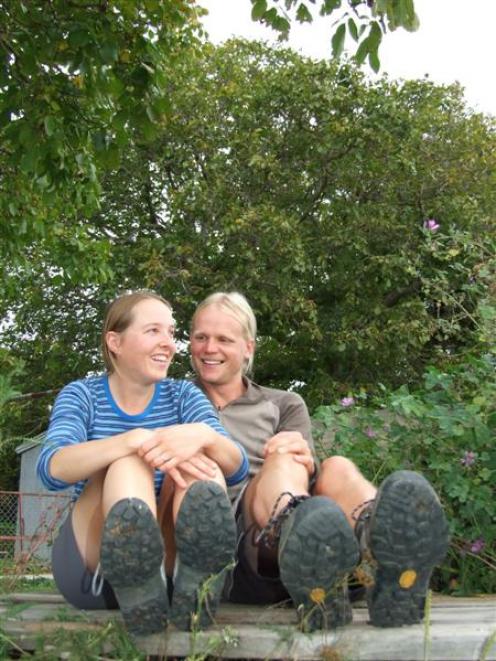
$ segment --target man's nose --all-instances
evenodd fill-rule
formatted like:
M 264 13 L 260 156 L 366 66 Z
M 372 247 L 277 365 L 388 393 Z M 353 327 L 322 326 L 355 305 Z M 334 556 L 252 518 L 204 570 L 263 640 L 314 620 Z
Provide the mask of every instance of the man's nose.
M 208 338 L 205 344 L 205 351 L 212 353 L 216 351 L 217 347 L 217 346 L 216 342 L 214 338 Z

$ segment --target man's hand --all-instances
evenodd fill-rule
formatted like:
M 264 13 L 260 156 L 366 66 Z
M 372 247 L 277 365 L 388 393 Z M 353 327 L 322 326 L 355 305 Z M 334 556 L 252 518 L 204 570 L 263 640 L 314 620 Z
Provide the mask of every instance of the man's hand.
M 292 454 L 295 461 L 304 465 L 310 476 L 314 473 L 315 465 L 314 460 L 309 445 L 300 432 L 294 431 L 283 431 L 275 435 L 268 440 L 264 447 L 264 457 L 277 453 L 281 454 L 288 453 Z

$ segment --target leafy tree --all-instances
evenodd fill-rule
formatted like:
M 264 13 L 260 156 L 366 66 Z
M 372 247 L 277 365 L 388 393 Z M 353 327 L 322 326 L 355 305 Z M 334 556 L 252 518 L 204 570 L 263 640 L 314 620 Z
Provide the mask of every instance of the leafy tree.
M 68 241 L 77 242 L 81 250 L 87 251 L 90 239 L 81 223 L 83 217 L 97 209 L 100 193 L 100 172 L 107 167 L 117 167 L 121 153 L 135 133 L 143 139 L 150 138 L 167 113 L 168 71 L 198 43 L 197 8 L 186 1 L 173 2 L 122 0 L 67 1 L 63 0 L 34 1 L 6 0 L 0 2 L 2 21 L 0 44 L 0 138 L 0 210 L 3 220 L 0 231 L 1 255 L 21 262 L 34 243 L 49 242 L 57 252 Z M 85 275 L 85 268 L 81 259 L 77 270 Z M 2 264 L 7 275 L 9 266 Z
M 168 123 L 152 143 L 134 143 L 122 156 L 119 168 L 108 171 L 103 182 L 100 209 L 85 220 L 85 231 L 91 243 L 66 242 L 64 253 L 54 251 L 50 242 L 39 242 L 30 249 L 30 268 L 11 272 L 11 295 L 2 301 L 4 315 L 12 314 L 16 322 L 4 330 L 4 343 L 26 364 L 28 388 L 38 391 L 62 385 L 66 380 L 101 366 L 95 349 L 103 304 L 120 289 L 149 285 L 172 300 L 184 339 L 193 306 L 211 290 L 236 288 L 245 292 L 256 308 L 260 329 L 256 376 L 262 382 L 299 387 L 312 407 L 354 388 L 376 389 L 378 382 L 393 386 L 418 380 L 428 363 L 444 363 L 479 344 L 481 301 L 488 298 L 495 273 L 491 264 L 496 186 L 494 122 L 466 110 L 459 87 L 438 87 L 427 81 L 366 84 L 354 66 L 308 60 L 290 51 L 237 41 L 217 49 L 207 46 L 201 57 L 180 60 L 171 76 Z M 94 270 L 81 280 L 78 262 L 84 259 Z M 186 358 L 175 367 L 180 374 L 189 368 Z M 433 231 L 427 220 L 441 226 Z
M 98 208 L 101 192 L 100 183 L 104 169 L 118 167 L 119 159 L 131 140 L 153 140 L 158 130 L 168 121 L 171 72 L 182 59 L 192 58 L 201 41 L 200 18 L 204 11 L 194 2 L 175 0 L 49 0 L 45 1 L 1 0 L 0 75 L 0 212 L 4 220 L 0 230 L 0 255 L 17 262 L 24 260 L 33 242 L 51 242 L 55 252 L 68 241 L 78 241 L 81 251 L 94 250 L 101 266 L 105 246 L 94 246 L 81 220 Z M 378 47 L 384 29 L 399 26 L 414 28 L 415 20 L 412 0 L 379 0 L 374 2 L 348 2 L 353 17 L 341 20 L 335 34 L 333 51 L 336 56 L 341 53 L 345 28 L 359 42 L 357 59 L 362 60 L 368 55 L 371 65 L 376 68 Z M 264 0 L 255 0 L 253 10 L 254 18 L 265 21 L 284 33 L 289 29 L 289 13 L 283 18 L 275 7 L 269 8 Z M 326 2 L 321 5 L 322 13 L 335 15 L 340 9 L 341 1 Z M 97 275 L 91 266 L 79 259 L 75 268 L 84 277 Z M 300 2 L 294 20 L 308 20 L 310 16 L 306 2 Z M 0 263 L 4 281 L 10 274 L 8 264 Z M 295 3 L 290 1 L 285 4 L 290 14 Z M 362 9 L 372 5 L 364 15 Z

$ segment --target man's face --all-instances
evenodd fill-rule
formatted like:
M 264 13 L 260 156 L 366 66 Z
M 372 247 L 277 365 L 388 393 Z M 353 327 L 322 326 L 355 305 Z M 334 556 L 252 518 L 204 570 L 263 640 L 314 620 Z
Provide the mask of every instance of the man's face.
M 254 349 L 254 342 L 244 338 L 242 326 L 238 320 L 214 304 L 203 309 L 196 315 L 195 323 L 190 337 L 190 349 L 193 365 L 200 381 L 207 384 L 218 385 L 232 384 L 241 381 L 246 360 L 250 357 Z

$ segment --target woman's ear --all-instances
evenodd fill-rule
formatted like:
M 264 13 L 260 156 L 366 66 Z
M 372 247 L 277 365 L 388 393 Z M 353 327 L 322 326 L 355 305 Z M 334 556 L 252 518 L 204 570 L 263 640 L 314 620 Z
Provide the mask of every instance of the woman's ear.
M 108 331 L 105 338 L 108 350 L 115 355 L 117 355 L 119 351 L 120 345 L 120 334 L 114 331 Z

